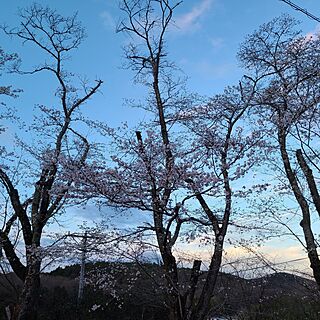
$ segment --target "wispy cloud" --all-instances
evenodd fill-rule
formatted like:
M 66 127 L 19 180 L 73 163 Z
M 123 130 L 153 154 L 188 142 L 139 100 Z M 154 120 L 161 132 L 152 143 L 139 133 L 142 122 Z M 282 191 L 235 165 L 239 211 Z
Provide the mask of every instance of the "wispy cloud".
M 100 17 L 102 20 L 104 26 L 108 29 L 116 30 L 116 23 L 114 19 L 111 14 L 107 11 L 103 11 L 100 15 Z
M 222 48 L 224 45 L 224 39 L 220 38 L 212 38 L 210 39 L 209 40 L 211 45 L 214 50 L 218 50 Z
M 195 30 L 201 27 L 199 20 L 209 9 L 211 6 L 213 2 L 213 0 L 202 0 L 199 4 L 195 6 L 188 12 L 176 18 L 175 21 L 176 26 L 182 31 L 186 31 Z
M 231 62 L 227 62 L 215 63 L 209 60 L 203 59 L 194 64 L 195 70 L 197 73 L 207 77 L 213 77 L 221 79 L 224 78 L 229 77 L 230 75 L 235 73 L 237 69 L 235 63 Z

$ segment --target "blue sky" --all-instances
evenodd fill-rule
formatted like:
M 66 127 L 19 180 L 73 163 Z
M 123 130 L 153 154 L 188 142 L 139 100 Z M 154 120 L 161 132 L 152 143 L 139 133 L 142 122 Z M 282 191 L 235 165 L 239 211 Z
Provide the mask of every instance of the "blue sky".
M 237 83 L 243 73 L 237 63 L 236 55 L 239 45 L 244 39 L 246 35 L 252 32 L 262 24 L 283 13 L 287 13 L 302 21 L 301 28 L 305 33 L 314 32 L 318 27 L 317 23 L 279 0 L 185 0 L 177 9 L 174 19 L 176 26 L 172 28 L 167 38 L 169 56 L 188 78 L 188 87 L 191 91 L 208 96 L 221 92 L 226 85 Z M 56 9 L 60 14 L 69 15 L 78 10 L 78 17 L 86 29 L 88 37 L 72 57 L 70 63 L 70 70 L 94 80 L 98 78 L 104 81 L 101 93 L 94 97 L 88 107 L 88 114 L 94 119 L 104 120 L 111 126 L 119 126 L 122 121 L 128 121 L 132 126 L 146 116 L 145 112 L 130 108 L 123 101 L 127 98 L 143 99 L 146 93 L 144 87 L 132 84 L 133 72 L 121 68 L 123 61 L 122 47 L 128 40 L 125 35 L 115 33 L 116 24 L 121 15 L 118 5 L 118 0 L 57 0 L 53 1 L 39 0 L 38 2 Z M 23 118 L 30 119 L 34 104 L 51 104 L 55 102 L 52 97 L 55 87 L 48 75 L 26 76 L 18 76 L 2 75 L 1 83 L 11 84 L 24 90 L 14 104 Z M 23 62 L 23 67 L 27 69 L 40 63 L 42 56 L 29 45 L 21 46 L 18 40 L 11 39 L 0 32 L 1 47 L 6 51 L 19 53 Z M 0 14 L 0 23 L 5 23 L 12 27 L 18 25 L 17 10 L 33 3 L 29 0 L 12 0 L 2 3 Z M 92 215 L 85 210 L 75 209 L 71 215 L 61 220 L 68 227 L 81 222 L 81 218 L 88 219 L 97 218 L 97 209 L 91 208 Z M 320 16 L 319 0 L 295 0 L 294 2 L 317 16 Z M 118 222 L 135 220 L 132 218 L 125 218 L 121 216 Z
M 176 10 L 175 20 L 176 25 L 167 37 L 169 57 L 182 69 L 185 75 L 189 77 L 188 84 L 189 89 L 200 94 L 209 96 L 222 91 L 226 85 L 237 83 L 242 74 L 237 62 L 236 55 L 240 42 L 244 40 L 245 36 L 262 24 L 283 13 L 289 13 L 302 21 L 301 27 L 306 33 L 316 29 L 316 22 L 308 18 L 281 1 L 275 0 L 185 0 Z M 122 47 L 127 40 L 125 35 L 115 33 L 116 24 L 120 16 L 118 5 L 118 0 L 88 0 L 84 1 L 68 0 L 57 0 L 53 1 L 43 0 L 38 3 L 55 8 L 60 14 L 69 15 L 77 11 L 79 19 L 87 29 L 88 37 L 74 54 L 70 63 L 71 70 L 79 74 L 85 75 L 90 79 L 100 78 L 105 81 L 101 93 L 95 97 L 90 106 L 90 114 L 100 119 L 105 119 L 111 126 L 116 126 L 125 120 L 132 124 L 145 116 L 144 112 L 129 108 L 124 103 L 124 98 L 132 98 L 143 99 L 145 91 L 141 86 L 132 84 L 133 74 L 129 71 L 121 68 L 123 61 Z M 10 82 L 24 89 L 24 93 L 15 102 L 26 118 L 35 103 L 51 103 L 48 92 L 53 92 L 52 80 L 45 75 L 34 77 L 8 78 Z M 1 46 L 8 51 L 17 52 L 21 55 L 24 68 L 38 64 L 41 56 L 27 44 L 22 48 L 17 40 L 12 41 L 1 32 Z M 0 15 L 0 22 L 13 26 L 18 25 L 17 10 L 34 2 L 29 0 L 4 1 Z M 316 15 L 320 16 L 320 7 L 317 0 L 296 0 L 295 3 L 307 9 Z

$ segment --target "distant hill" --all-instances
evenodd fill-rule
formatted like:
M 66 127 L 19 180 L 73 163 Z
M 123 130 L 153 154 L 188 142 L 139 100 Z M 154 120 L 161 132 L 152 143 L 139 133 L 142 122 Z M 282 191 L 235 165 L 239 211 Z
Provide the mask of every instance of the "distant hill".
M 40 319 L 49 320 L 95 319 L 130 320 L 141 319 L 164 320 L 166 313 L 163 297 L 163 279 L 160 266 L 153 264 L 143 264 L 139 266 L 135 264 L 101 262 L 86 264 L 86 271 L 89 278 L 86 283 L 84 300 L 80 308 L 77 308 L 76 300 L 80 265 L 72 265 L 57 269 L 47 274 L 42 274 L 42 284 L 40 314 Z M 290 320 L 305 319 L 312 320 L 320 319 L 320 305 L 319 292 L 314 281 L 286 273 L 276 273 L 254 279 L 246 279 L 230 274 L 220 273 L 212 301 L 213 315 L 227 316 L 243 320 L 247 319 L 254 320 L 273 319 Z M 22 283 L 12 274 L 4 276 L 0 274 L 0 309 L 16 300 Z M 188 279 L 191 270 L 186 268 L 179 270 L 183 278 Z M 200 287 L 205 273 L 205 271 L 199 279 Z

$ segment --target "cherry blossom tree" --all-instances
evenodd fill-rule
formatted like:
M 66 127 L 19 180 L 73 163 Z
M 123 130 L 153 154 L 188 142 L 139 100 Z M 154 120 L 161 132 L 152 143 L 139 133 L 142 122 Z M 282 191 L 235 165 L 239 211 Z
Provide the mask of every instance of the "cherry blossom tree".
M 4 26 L 4 31 L 9 35 L 37 48 L 46 56 L 46 60 L 30 71 L 24 71 L 17 65 L 14 71 L 18 74 L 30 75 L 46 72 L 57 82 L 54 107 L 39 105 L 29 132 L 33 132 L 33 141 L 18 140 L 18 146 L 23 152 L 21 157 L 13 152 L 2 158 L 0 166 L 0 178 L 1 192 L 7 196 L 9 201 L 7 207 L 2 207 L 1 217 L 3 225 L 0 231 L 0 242 L 12 269 L 23 282 L 23 286 L 19 301 L 13 319 L 36 319 L 40 288 L 40 272 L 42 256 L 41 241 L 44 229 L 57 213 L 61 213 L 64 207 L 76 201 L 78 180 L 77 173 L 90 157 L 90 145 L 85 135 L 81 134 L 78 124 L 82 118 L 80 110 L 83 106 L 100 88 L 103 81 L 99 80 L 92 86 L 86 85 L 78 86 L 75 76 L 66 70 L 65 63 L 71 52 L 78 48 L 85 36 L 84 29 L 78 21 L 76 15 L 69 17 L 63 17 L 55 11 L 40 5 L 35 4 L 30 7 L 20 11 L 21 24 L 18 28 L 10 29 Z M 17 229 L 21 230 L 24 248 L 24 259 L 19 253 L 20 248 L 16 246 L 14 236 Z M 9 87 L 0 87 L 7 88 L 5 92 L 12 93 Z
M 320 78 L 319 69 L 320 64 L 319 35 L 306 36 L 296 30 L 297 22 L 289 16 L 281 16 L 261 26 L 258 30 L 248 37 L 241 47 L 239 57 L 243 64 L 250 72 L 249 78 L 253 81 L 258 82 L 259 89 L 255 95 L 256 111 L 260 119 L 258 124 L 265 128 L 265 134 L 276 150 L 274 154 L 276 164 L 282 163 L 282 177 L 286 177 L 286 181 L 282 181 L 282 188 L 290 191 L 299 207 L 301 214 L 301 225 L 304 236 L 304 243 L 316 283 L 320 286 L 320 262 L 317 250 L 318 244 L 315 235 L 314 215 L 319 215 L 319 196 L 317 182 L 317 176 L 319 172 L 319 97 Z
M 3 72 L 8 71 L 9 64 L 10 66 L 15 65 L 19 60 L 17 54 L 9 54 L 5 52 L 1 47 L 0 50 L 0 76 L 1 76 Z M 1 85 L 0 88 L 0 95 L 4 95 L 14 97 L 21 91 L 13 88 L 12 85 Z
M 128 64 L 135 73 L 135 80 L 145 85 L 149 93 L 146 103 L 139 106 L 150 112 L 150 122 L 143 123 L 133 132 L 129 130 L 119 132 L 101 124 L 99 129 L 112 138 L 112 147 L 114 151 L 112 158 L 114 165 L 108 169 L 100 165 L 85 168 L 96 173 L 89 175 L 88 188 L 94 186 L 96 195 L 106 197 L 108 205 L 150 213 L 140 231 L 155 234 L 155 244 L 158 248 L 166 282 L 166 303 L 170 319 L 205 319 L 211 311 L 212 297 L 222 260 L 223 248 L 232 213 L 234 196 L 243 197 L 253 191 L 253 185 L 244 190 L 239 182 L 253 165 L 258 158 L 255 153 L 262 141 L 261 132 L 243 128 L 256 85 L 244 79 L 238 86 L 227 88 L 223 94 L 216 96 L 209 101 L 198 99 L 184 90 L 184 84 L 175 73 L 177 69 L 173 63 L 169 61 L 165 46 L 166 33 L 172 25 L 174 9 L 181 3 L 164 0 L 133 1 L 124 0 L 121 7 L 126 17 L 120 22 L 118 30 L 129 34 L 133 41 L 124 49 Z M 187 282 L 180 280 L 176 251 L 182 241 L 187 238 L 191 241 L 202 238 L 211 246 L 213 254 L 210 258 L 209 268 L 203 283 L 198 283 L 202 261 L 195 259 Z
M 10 54 L 6 53 L 0 46 L 0 77 L 2 76 L 3 72 L 7 72 L 16 65 L 19 61 L 17 54 Z M 0 87 L 0 97 L 11 97 L 16 98 L 21 91 L 20 89 L 15 88 L 14 89 L 12 85 L 7 85 L 1 84 Z M 5 102 L 1 99 L 0 102 L 0 119 L 5 119 L 9 117 L 12 117 L 13 115 L 12 109 L 7 106 Z M 4 131 L 5 131 L 5 129 L 1 124 L 0 129 L 0 133 Z M 0 151 L 0 153 L 4 151 L 2 147 Z

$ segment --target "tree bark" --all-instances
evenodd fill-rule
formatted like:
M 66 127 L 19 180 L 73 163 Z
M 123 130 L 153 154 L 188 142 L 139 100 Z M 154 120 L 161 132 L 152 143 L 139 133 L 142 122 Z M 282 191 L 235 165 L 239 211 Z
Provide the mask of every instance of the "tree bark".
M 157 238 L 160 251 L 163 263 L 163 268 L 167 286 L 166 291 L 167 289 L 166 298 L 166 303 L 169 309 L 169 320 L 183 320 L 183 316 L 184 312 L 182 302 L 182 297 L 179 291 L 178 270 L 175 258 L 171 252 L 171 248 L 166 245 L 164 235 L 162 231 L 158 230 L 157 234 Z
M 194 302 L 194 298 L 197 286 L 200 273 L 201 264 L 201 260 L 194 260 L 193 266 L 191 272 L 189 283 L 189 289 L 186 294 L 185 299 L 185 310 L 187 317 L 191 314 Z
M 40 271 L 41 261 L 36 261 L 29 265 L 27 269 L 28 269 L 27 273 L 23 287 L 22 292 L 19 299 L 19 303 L 14 313 L 12 320 L 38 320 L 38 311 L 40 292 Z
M 305 160 L 301 150 L 299 148 L 296 152 L 296 156 L 299 164 L 304 174 L 308 184 L 309 190 L 313 200 L 313 202 L 315 206 L 319 216 L 320 218 L 320 198 L 316 183 L 311 168 L 310 168 Z
M 215 287 L 221 264 L 222 259 L 223 245 L 223 240 L 221 241 L 217 240 L 214 251 L 214 255 L 212 256 L 210 264 L 205 283 L 198 301 L 197 305 L 195 309 L 188 320 L 204 320 L 207 316 L 210 309 L 210 301 Z
M 320 290 L 320 262 L 319 257 L 317 251 L 317 246 L 315 242 L 314 235 L 311 226 L 310 211 L 308 203 L 305 198 L 299 186 L 297 178 L 291 166 L 290 159 L 287 152 L 286 145 L 286 137 L 285 133 L 281 130 L 278 134 L 278 138 L 279 142 L 281 155 L 283 162 L 286 174 L 295 197 L 300 207 L 302 214 L 302 220 L 300 224 L 303 230 L 304 235 L 306 243 L 306 247 L 308 252 L 308 257 L 310 262 L 310 266 L 313 271 L 314 278 Z

